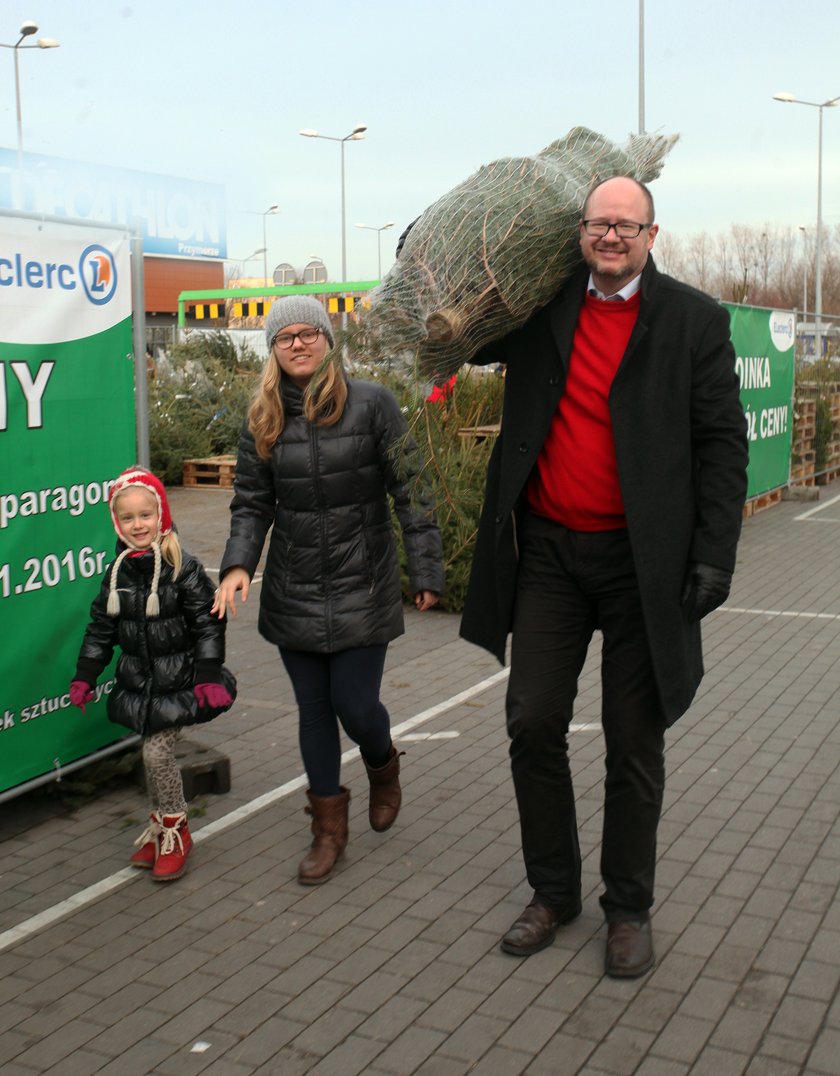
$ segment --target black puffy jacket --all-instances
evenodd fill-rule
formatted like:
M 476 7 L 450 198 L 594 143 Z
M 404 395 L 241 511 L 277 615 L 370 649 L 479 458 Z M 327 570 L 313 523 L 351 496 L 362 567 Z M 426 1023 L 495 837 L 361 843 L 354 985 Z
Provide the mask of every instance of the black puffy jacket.
M 159 585 L 160 615 L 149 618 L 145 612 L 155 561 L 152 553 L 124 558 L 119 568 L 118 587 L 120 614 L 114 618 L 106 612 L 112 566 L 106 571 L 105 580 L 91 607 L 91 620 L 86 630 L 77 665 L 76 678 L 94 684 L 112 658 L 116 644 L 122 649 L 116 668 L 116 684 L 108 698 L 107 708 L 109 719 L 145 736 L 178 726 L 207 721 L 219 714 L 219 709 L 199 707 L 193 692 L 194 683 L 208 680 L 223 681 L 233 695 L 236 687 L 226 669 L 221 676 L 225 650 L 225 621 L 210 615 L 215 587 L 199 562 L 185 551 L 180 575 L 173 581 L 171 566 L 163 561 Z
M 302 393 L 287 381 L 283 383 L 285 426 L 267 461 L 259 459 L 247 424 L 240 442 L 231 512 L 231 532 L 221 564 L 220 576 L 234 566 L 243 566 L 253 578 L 268 530 L 273 526 L 261 589 L 259 630 L 268 641 L 287 649 L 324 653 L 389 642 L 404 631 L 398 556 L 387 494 L 391 495 L 402 530 L 412 595 L 422 590 L 443 593 L 442 546 L 428 491 L 421 477 L 421 459 L 393 394 L 375 382 L 350 379 L 343 417 L 333 426 L 311 425 L 302 414 Z

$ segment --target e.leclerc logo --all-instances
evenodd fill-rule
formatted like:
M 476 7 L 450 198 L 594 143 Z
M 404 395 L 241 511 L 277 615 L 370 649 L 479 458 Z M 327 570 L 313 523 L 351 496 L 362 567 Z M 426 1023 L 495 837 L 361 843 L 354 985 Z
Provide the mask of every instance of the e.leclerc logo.
M 87 299 L 95 305 L 104 305 L 113 298 L 117 285 L 117 269 L 113 254 L 106 248 L 98 244 L 91 244 L 83 251 L 79 260 L 79 274 Z
M 783 352 L 791 348 L 795 342 L 795 319 L 792 313 L 774 310 L 770 315 L 769 322 L 771 341 L 778 351 Z

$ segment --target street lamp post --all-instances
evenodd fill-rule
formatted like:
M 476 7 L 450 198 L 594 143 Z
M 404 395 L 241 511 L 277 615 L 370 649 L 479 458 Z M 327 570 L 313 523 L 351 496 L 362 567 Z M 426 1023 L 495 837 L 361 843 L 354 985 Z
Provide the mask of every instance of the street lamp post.
M 244 265 L 248 262 L 255 259 L 261 255 L 265 255 L 267 249 L 263 248 L 257 248 L 250 254 L 246 258 L 239 260 L 239 265 Z
M 639 0 L 638 21 L 638 118 L 639 134 L 645 134 L 645 52 L 644 48 L 645 42 L 644 19 L 644 0 Z
M 262 213 L 263 225 L 263 249 L 264 277 L 266 284 L 268 284 L 267 263 L 267 249 L 266 226 L 266 216 L 276 214 L 279 210 L 279 206 L 275 203 Z
M 369 225 L 362 223 L 358 223 L 355 225 L 357 228 L 371 230 L 377 232 L 378 273 L 378 278 L 381 282 L 382 277 L 381 258 L 381 232 L 394 226 L 395 221 L 390 221 L 379 227 Z
M 807 278 L 808 272 L 807 259 L 806 230 L 805 226 L 798 226 L 803 235 L 803 305 L 802 312 L 804 321 L 807 316 Z
M 37 24 L 31 21 L 25 21 L 20 28 L 20 37 L 15 44 L 0 43 L 0 47 L 14 49 L 14 61 L 16 104 L 17 134 L 18 145 L 17 149 L 18 179 L 21 189 L 20 194 L 22 203 L 23 151 L 23 141 L 19 62 L 18 52 L 22 49 L 38 48 L 43 49 L 60 47 L 60 42 L 51 38 L 40 38 L 33 44 L 21 44 L 25 39 L 35 34 L 38 30 Z
M 354 127 L 350 134 L 341 138 L 324 135 L 312 129 L 303 129 L 299 132 L 303 137 L 318 138 L 338 142 L 341 150 L 340 160 L 341 174 L 341 261 L 342 281 L 347 281 L 346 248 L 346 219 L 344 146 L 347 141 L 364 139 L 364 133 L 367 129 L 367 125 L 359 124 Z M 342 321 L 346 323 L 346 314 Z
M 773 95 L 774 99 L 784 103 L 796 103 L 817 108 L 819 116 L 818 131 L 818 165 L 817 210 L 815 265 L 815 293 L 814 302 L 815 346 L 817 359 L 822 358 L 822 329 L 821 325 L 822 301 L 821 251 L 822 239 L 822 149 L 823 109 L 836 106 L 840 99 L 840 95 L 820 103 L 801 100 L 788 92 L 780 92 Z
M 233 267 L 235 266 L 236 278 L 240 277 L 246 263 L 256 258 L 264 253 L 264 248 L 258 248 L 245 258 L 241 259 L 225 259 L 230 266 L 230 270 L 226 269 L 226 276 L 232 275 L 234 271 Z

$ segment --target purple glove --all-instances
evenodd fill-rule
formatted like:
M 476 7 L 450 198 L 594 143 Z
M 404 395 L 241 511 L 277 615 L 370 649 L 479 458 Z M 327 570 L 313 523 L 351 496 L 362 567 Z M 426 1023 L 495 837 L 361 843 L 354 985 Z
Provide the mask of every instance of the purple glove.
M 194 686 L 193 690 L 200 707 L 222 708 L 231 706 L 233 699 L 222 683 L 199 683 Z
M 92 701 L 94 697 L 91 685 L 86 682 L 79 680 L 75 680 L 70 683 L 69 694 L 70 700 L 72 705 L 78 707 L 84 714 L 86 711 L 86 703 Z

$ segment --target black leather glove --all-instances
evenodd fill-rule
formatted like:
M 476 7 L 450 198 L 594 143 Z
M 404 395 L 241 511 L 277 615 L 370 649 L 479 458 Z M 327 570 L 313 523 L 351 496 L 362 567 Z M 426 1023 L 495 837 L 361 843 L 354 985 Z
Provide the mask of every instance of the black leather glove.
M 682 595 L 682 605 L 687 619 L 692 622 L 700 620 L 723 603 L 729 595 L 731 583 L 732 572 L 702 563 L 692 562 L 689 567 Z

